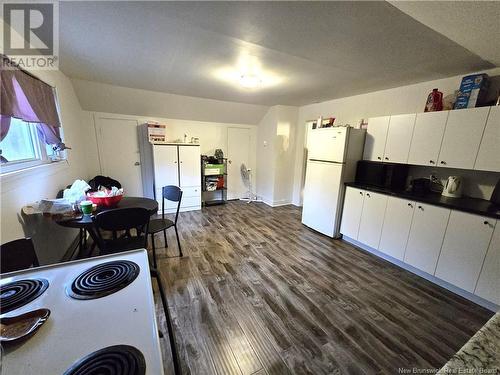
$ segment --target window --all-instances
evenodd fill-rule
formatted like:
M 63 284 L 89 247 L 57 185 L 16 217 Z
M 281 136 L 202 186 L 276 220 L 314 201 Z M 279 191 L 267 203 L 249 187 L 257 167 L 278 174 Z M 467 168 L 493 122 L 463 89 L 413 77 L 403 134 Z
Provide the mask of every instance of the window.
M 52 145 L 48 145 L 40 139 L 37 129 L 37 124 L 33 123 L 28 123 L 16 118 L 11 118 L 10 128 L 6 136 L 0 142 L 0 146 L 1 164 L 0 169 L 2 174 L 19 170 L 62 159 L 61 152 L 55 151 Z
M 61 125 L 55 88 L 44 82 L 38 78 L 10 61 L 7 56 L 0 54 L 0 95 L 2 99 L 0 109 L 0 174 L 3 174 L 28 168 L 38 165 L 64 159 L 66 147 L 62 141 L 61 132 Z

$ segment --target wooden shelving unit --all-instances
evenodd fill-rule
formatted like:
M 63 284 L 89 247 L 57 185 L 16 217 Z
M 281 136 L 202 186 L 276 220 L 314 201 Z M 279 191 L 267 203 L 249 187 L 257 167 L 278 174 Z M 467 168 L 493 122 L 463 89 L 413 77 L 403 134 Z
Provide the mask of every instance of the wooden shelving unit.
M 202 198 L 202 202 L 203 206 L 209 206 L 225 204 L 227 201 L 227 160 L 225 157 L 223 160 L 223 169 L 223 173 L 219 174 L 212 174 L 206 175 L 205 172 L 207 163 L 208 164 L 206 156 L 201 156 L 201 176 Z M 223 179 L 223 186 L 213 190 L 207 190 L 207 181 L 212 178 Z

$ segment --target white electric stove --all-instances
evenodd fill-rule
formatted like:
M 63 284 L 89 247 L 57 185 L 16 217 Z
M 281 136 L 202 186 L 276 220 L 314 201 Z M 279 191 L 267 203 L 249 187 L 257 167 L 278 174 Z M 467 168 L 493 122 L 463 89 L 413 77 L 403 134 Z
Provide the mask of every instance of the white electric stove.
M 58 375 L 106 373 L 158 375 L 164 373 L 147 255 L 146 250 L 134 250 L 127 252 L 3 274 L 0 281 L 2 317 L 10 317 L 41 308 L 49 308 L 50 316 L 34 335 L 20 345 L 3 347 L 1 370 L 2 375 Z M 111 370 L 107 372 L 95 371 L 101 364 Z

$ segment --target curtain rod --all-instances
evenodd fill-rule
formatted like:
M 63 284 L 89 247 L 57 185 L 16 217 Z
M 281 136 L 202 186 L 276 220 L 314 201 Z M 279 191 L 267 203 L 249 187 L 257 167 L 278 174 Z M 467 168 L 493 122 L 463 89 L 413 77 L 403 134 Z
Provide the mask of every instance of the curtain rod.
M 6 61 L 11 65 L 31 77 L 49 86 L 54 89 L 55 89 L 55 87 L 49 84 L 32 73 L 22 68 L 17 64 L 12 61 L 8 56 L 2 53 L 0 53 L 0 57 L 2 60 L 3 63 L 5 61 Z M 2 65 L 3 66 L 4 65 L 2 62 Z

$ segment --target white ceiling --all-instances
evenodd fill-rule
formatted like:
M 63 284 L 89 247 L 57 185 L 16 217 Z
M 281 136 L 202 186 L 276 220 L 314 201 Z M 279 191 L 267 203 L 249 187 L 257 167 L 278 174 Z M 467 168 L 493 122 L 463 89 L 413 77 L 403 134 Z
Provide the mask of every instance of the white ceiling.
M 499 32 L 500 24 L 500 1 L 462 1 L 458 3 L 455 1 L 446 1 L 426 2 L 425 7 L 418 1 L 396 1 L 391 3 L 399 9 L 425 25 L 435 30 L 480 56 L 484 59 L 500 67 L 500 36 Z
M 61 70 L 71 77 L 122 86 L 177 94 L 247 103 L 270 105 L 281 104 L 300 105 L 495 67 L 491 63 L 446 37 L 412 18 L 387 2 L 333 2 L 60 2 Z M 257 57 L 261 61 L 263 68 L 279 76 L 283 80 L 279 85 L 258 90 L 246 90 L 219 80 L 213 74 L 218 69 L 235 63 L 243 52 Z M 488 30 L 498 38 L 497 28 Z M 426 2 L 413 9 L 430 5 Z M 474 30 L 482 26 L 475 23 Z M 479 48 L 475 53 L 482 53 L 483 49 Z

